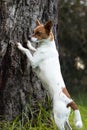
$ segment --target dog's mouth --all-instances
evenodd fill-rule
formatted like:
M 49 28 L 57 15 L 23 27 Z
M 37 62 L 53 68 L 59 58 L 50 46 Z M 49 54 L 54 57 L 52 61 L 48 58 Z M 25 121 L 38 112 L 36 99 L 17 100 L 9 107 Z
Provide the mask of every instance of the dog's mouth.
M 30 42 L 37 43 L 39 42 L 37 38 L 33 37 L 32 36 L 30 40 L 32 41 Z
M 34 43 L 38 43 L 39 42 L 37 38 L 30 36 L 29 35 L 28 40 Z

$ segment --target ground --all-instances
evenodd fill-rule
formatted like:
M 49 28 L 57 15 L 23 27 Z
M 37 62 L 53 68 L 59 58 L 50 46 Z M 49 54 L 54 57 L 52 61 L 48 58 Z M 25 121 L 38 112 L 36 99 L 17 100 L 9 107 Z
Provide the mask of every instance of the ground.
M 38 116 L 35 118 L 34 116 L 33 118 L 34 112 L 36 113 L 36 109 L 33 113 L 31 110 L 31 117 L 32 117 L 30 121 L 26 113 L 24 111 L 22 114 L 21 118 L 22 120 L 19 119 L 19 115 L 14 121 L 9 122 L 8 120 L 8 122 L 2 121 L 4 122 L 0 122 L 0 126 L 1 130 L 58 130 L 53 119 L 52 111 L 49 106 L 49 110 L 44 110 L 46 109 L 41 106 L 43 105 L 39 105 L 39 108 L 41 109 L 37 110 L 38 112 Z M 79 107 L 82 117 L 83 123 L 83 128 L 79 130 L 87 130 L 87 99 L 86 101 L 87 97 L 87 94 L 79 94 L 77 95 L 72 95 L 72 96 L 77 103 Z M 71 125 L 73 130 L 77 130 L 74 125 L 73 120 L 74 114 L 72 110 L 70 117 L 70 123 Z M 30 109 L 29 107 L 28 109 Z

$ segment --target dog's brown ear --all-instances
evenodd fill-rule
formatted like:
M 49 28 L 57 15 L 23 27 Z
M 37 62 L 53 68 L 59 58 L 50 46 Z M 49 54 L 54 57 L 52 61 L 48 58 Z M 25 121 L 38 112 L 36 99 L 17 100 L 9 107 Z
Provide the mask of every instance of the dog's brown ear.
M 47 32 L 47 33 L 51 33 L 50 32 L 52 29 L 53 24 L 51 20 L 47 22 L 44 26 Z
M 37 26 L 41 25 L 40 21 L 37 19 L 36 22 L 36 26 Z

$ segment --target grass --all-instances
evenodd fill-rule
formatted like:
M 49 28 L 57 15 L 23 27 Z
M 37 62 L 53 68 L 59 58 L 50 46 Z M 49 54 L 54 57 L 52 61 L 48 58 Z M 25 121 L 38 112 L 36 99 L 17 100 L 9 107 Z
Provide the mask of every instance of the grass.
M 0 122 L 0 130 L 58 130 L 55 124 L 52 113 L 52 110 L 50 109 L 46 111 L 46 109 L 41 106 L 43 105 L 39 105 L 38 114 L 38 116 L 34 117 L 34 115 L 36 111 L 32 111 L 34 112 L 31 111 L 31 116 L 33 118 L 29 119 L 30 118 L 26 115 L 28 114 L 25 112 L 22 113 L 21 120 L 20 117 L 15 118 L 15 120 L 10 122 L 8 121 L 9 122 L 2 121 L 4 122 Z M 87 95 L 85 94 L 80 94 L 82 95 L 74 96 L 74 98 L 78 105 L 82 116 L 83 124 L 83 128 L 80 130 L 87 130 L 87 102 L 86 98 L 87 100 Z M 73 111 L 72 110 L 70 117 L 70 123 L 72 127 L 73 130 L 77 130 L 74 125 L 73 121 L 74 115 Z
M 78 96 L 74 96 L 75 102 L 78 104 L 82 118 L 83 122 L 83 128 L 79 130 L 87 130 L 87 94 L 85 93 L 83 94 L 78 94 Z M 70 121 L 71 125 L 73 129 L 73 130 L 77 130 L 75 127 L 73 121 L 72 123 L 74 116 L 73 112 L 71 112 Z

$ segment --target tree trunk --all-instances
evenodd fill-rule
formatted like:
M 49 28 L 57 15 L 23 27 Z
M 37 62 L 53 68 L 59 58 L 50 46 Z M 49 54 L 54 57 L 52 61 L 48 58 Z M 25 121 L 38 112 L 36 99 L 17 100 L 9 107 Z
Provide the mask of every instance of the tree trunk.
M 58 15 L 58 0 L 8 0 L 0 0 L 0 50 L 0 115 L 2 115 L 6 117 L 6 119 L 11 120 L 19 114 L 23 109 L 26 104 L 36 106 L 36 102 L 42 102 L 46 95 L 46 91 L 43 88 L 39 80 L 33 72 L 30 66 L 27 67 L 27 64 L 26 57 L 20 53 L 20 51 L 16 48 L 15 43 L 16 41 L 20 41 L 24 46 L 25 41 L 24 39 L 26 34 L 28 38 L 28 35 L 31 34 L 31 33 L 35 26 L 35 22 L 37 18 L 43 23 L 50 19 L 53 20 L 53 24 L 54 24 L 53 30 L 55 38 L 57 45 L 57 35 Z

